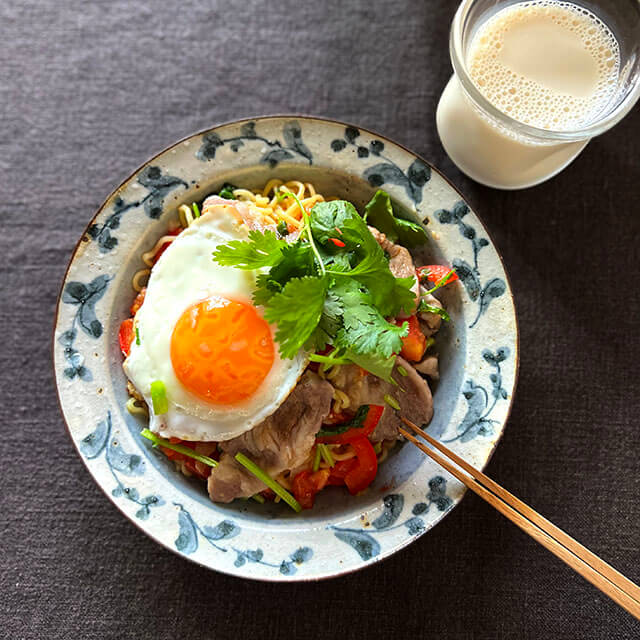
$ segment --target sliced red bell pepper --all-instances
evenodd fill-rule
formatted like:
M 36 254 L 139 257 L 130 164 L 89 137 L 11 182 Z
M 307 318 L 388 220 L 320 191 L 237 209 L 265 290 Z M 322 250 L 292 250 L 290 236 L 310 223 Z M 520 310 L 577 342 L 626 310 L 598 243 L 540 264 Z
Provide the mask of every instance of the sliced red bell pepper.
M 146 287 L 143 287 L 137 295 L 132 304 L 130 308 L 130 312 L 132 316 L 135 316 L 141 307 L 144 302 L 146 294 Z
M 319 431 L 316 440 L 321 443 L 340 444 L 352 443 L 356 439 L 369 436 L 374 430 L 380 419 L 384 410 L 384 406 L 378 405 L 361 405 L 353 419 L 349 422 L 342 425 L 335 429 L 323 429 Z
M 125 357 L 129 355 L 132 343 L 135 337 L 134 328 L 134 322 L 133 318 L 128 318 L 121 323 L 119 331 L 119 345 L 122 352 Z
M 307 471 L 302 471 L 295 476 L 292 483 L 292 488 L 294 496 L 303 508 L 308 509 L 313 507 L 316 494 L 326 486 L 330 475 L 330 469 L 323 469 L 315 472 Z
M 157 252 L 153 259 L 154 265 L 158 261 L 160 257 L 169 246 L 172 243 L 168 243 L 163 244 Z M 180 234 L 184 230 L 181 226 L 171 231 L 169 231 L 164 235 L 176 236 Z
M 424 284 L 427 280 L 436 284 L 452 272 L 452 268 L 442 265 L 427 265 L 416 269 L 419 281 Z M 448 284 L 459 279 L 458 275 L 454 271 L 446 282 Z
M 335 486 L 344 486 L 346 474 L 359 464 L 356 458 L 349 458 L 349 459 L 337 461 L 332 469 L 330 469 L 330 475 L 327 484 Z
M 345 483 L 349 491 L 352 495 L 356 495 L 368 487 L 373 481 L 377 473 L 378 463 L 377 456 L 371 442 L 365 436 L 350 442 L 357 456 L 357 465 L 348 472 L 345 477 Z
M 420 328 L 419 322 L 416 315 L 412 315 L 406 320 L 397 319 L 395 322 L 396 325 L 401 326 L 403 322 L 407 321 L 409 326 L 409 334 L 402 339 L 402 349 L 400 355 L 410 362 L 417 362 L 421 360 L 426 349 L 426 339 Z

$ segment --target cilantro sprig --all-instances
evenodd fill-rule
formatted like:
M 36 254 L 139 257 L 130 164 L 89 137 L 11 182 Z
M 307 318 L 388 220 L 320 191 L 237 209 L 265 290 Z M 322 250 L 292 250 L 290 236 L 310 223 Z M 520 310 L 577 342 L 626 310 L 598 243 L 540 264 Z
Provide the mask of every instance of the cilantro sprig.
M 282 192 L 281 196 L 294 198 L 301 210 L 303 226 L 297 239 L 290 241 L 271 231 L 250 231 L 247 241 L 232 241 L 215 249 L 214 258 L 221 265 L 259 271 L 253 298 L 255 304 L 264 306 L 264 315 L 267 321 L 277 325 L 276 336 L 282 357 L 291 358 L 302 348 L 319 352 L 331 349 L 328 355 L 311 354 L 311 359 L 328 366 L 332 364 L 353 362 L 377 376 L 392 381 L 391 374 L 397 353 L 402 349 L 402 340 L 408 333 L 408 323 L 397 325 L 386 319 L 395 317 L 402 311 L 410 312 L 415 307 L 414 278 L 396 278 L 390 270 L 388 258 L 371 233 L 366 223 L 351 203 L 339 200 L 319 203 L 308 213 L 294 193 Z

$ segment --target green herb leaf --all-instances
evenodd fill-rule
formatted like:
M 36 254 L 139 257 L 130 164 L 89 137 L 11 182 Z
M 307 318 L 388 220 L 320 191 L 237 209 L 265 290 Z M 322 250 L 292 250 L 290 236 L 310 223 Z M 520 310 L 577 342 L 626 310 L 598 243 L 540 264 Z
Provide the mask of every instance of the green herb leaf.
M 336 201 L 323 202 L 316 204 L 311 211 L 310 220 L 310 224 L 311 230 L 316 240 L 323 245 L 327 244 L 329 238 L 334 238 L 338 236 L 337 228 L 341 230 L 346 219 L 353 218 L 359 218 L 358 212 L 350 202 L 342 200 L 334 200 Z
M 406 247 L 413 247 L 425 244 L 428 240 L 428 236 L 424 228 L 420 224 L 395 216 L 389 195 L 379 189 L 365 208 L 365 218 L 367 222 L 385 234 L 390 241 L 399 243 Z
M 386 358 L 390 358 L 395 352 L 399 352 L 402 348 L 402 338 L 408 334 L 408 324 L 405 323 L 400 327 L 390 323 L 382 316 L 372 303 L 371 297 L 366 291 L 362 289 L 360 284 L 351 280 L 346 280 L 335 285 L 332 289 L 334 295 L 339 295 L 342 305 L 343 317 L 343 326 L 337 333 L 334 343 L 338 346 L 358 354 L 373 354 L 378 353 Z
M 352 429 L 362 427 L 370 409 L 370 405 L 364 404 L 359 407 L 356 413 L 350 421 L 336 426 L 332 428 L 323 428 L 316 434 L 316 438 L 325 437 L 330 437 L 342 434 Z
M 383 357 L 381 354 L 357 354 L 347 350 L 345 357 L 372 374 L 394 385 L 398 385 L 392 377 L 392 373 L 396 360 L 395 355 L 390 358 Z
M 280 220 L 277 225 L 277 231 L 280 236 L 283 237 L 288 236 L 289 232 L 288 226 L 285 220 Z
M 251 270 L 277 265 L 283 259 L 282 249 L 288 246 L 286 241 L 277 237 L 273 231 L 267 230 L 263 233 L 253 229 L 249 234 L 249 241 L 243 241 L 235 240 L 217 247 L 213 254 L 214 260 L 223 266 L 231 266 L 242 269 Z
M 415 295 L 411 288 L 414 282 L 412 278 L 396 278 L 389 269 L 388 261 L 383 251 L 361 218 L 351 218 L 344 221 L 342 238 L 358 246 L 356 251 L 361 261 L 352 269 L 346 273 L 329 271 L 338 278 L 347 277 L 356 279 L 367 287 L 371 295 L 373 303 L 384 317 L 395 316 L 403 309 L 408 312 L 414 307 Z
M 219 191 L 218 195 L 223 198 L 233 200 L 234 196 L 233 192 L 236 188 L 235 186 L 229 183 L 224 183 L 223 188 Z
M 439 316 L 446 321 L 450 321 L 450 317 L 446 310 L 440 307 L 426 303 L 424 300 L 421 300 L 417 310 L 419 312 L 426 312 L 435 314 Z
M 314 331 L 322 316 L 327 289 L 327 277 L 304 277 L 290 279 L 282 290 L 271 297 L 265 310 L 265 317 L 269 322 L 277 324 L 276 339 L 279 343 L 281 355 L 286 358 L 292 358 L 305 343 Z

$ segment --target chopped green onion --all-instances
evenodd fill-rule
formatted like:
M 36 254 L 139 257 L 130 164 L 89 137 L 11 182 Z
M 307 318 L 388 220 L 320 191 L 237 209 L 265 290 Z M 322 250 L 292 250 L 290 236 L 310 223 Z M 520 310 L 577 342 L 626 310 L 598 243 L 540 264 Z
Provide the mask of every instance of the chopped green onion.
M 296 499 L 285 489 L 256 464 L 243 454 L 239 452 L 235 455 L 235 459 L 257 478 L 271 489 L 286 502 L 295 512 L 299 512 L 303 509 Z
M 435 345 L 435 340 L 433 337 L 429 337 L 426 341 L 425 350 L 432 346 L 434 343 Z
M 409 374 L 408 373 L 404 367 L 400 365 L 397 368 L 398 373 L 402 376 L 405 377 Z
M 152 382 L 150 387 L 153 410 L 156 415 L 160 415 L 166 413 L 168 410 L 168 403 L 165 384 L 161 381 L 157 380 Z
M 380 453 L 382 449 L 382 445 L 381 442 L 376 442 L 373 446 L 373 448 L 376 454 L 378 454 Z
M 384 401 L 391 407 L 396 410 L 400 410 L 401 408 L 396 399 L 392 396 L 388 394 L 384 394 Z
M 313 461 L 312 471 L 314 472 L 318 471 L 321 459 L 321 451 L 318 444 L 315 450 L 314 463 Z
M 156 435 L 148 429 L 141 430 L 141 435 L 153 442 L 154 446 L 160 446 L 175 451 L 213 468 L 215 468 L 219 463 L 214 459 L 197 453 L 189 447 L 184 445 L 172 443 L 168 440 Z M 260 494 L 256 494 L 250 497 L 257 502 L 262 504 L 266 501 Z
M 141 430 L 141 435 L 151 441 L 156 445 L 172 450 L 194 459 L 208 466 L 215 468 L 219 463 L 214 459 L 197 453 L 192 449 L 185 445 L 171 443 L 170 441 L 155 434 L 148 429 Z
M 450 317 L 446 310 L 440 307 L 438 307 L 427 303 L 422 299 L 417 309 L 417 312 L 426 312 L 435 314 L 439 316 L 446 321 L 450 321 Z
M 322 457 L 327 464 L 331 467 L 335 466 L 335 462 L 327 445 L 325 444 L 318 444 L 317 446 L 320 451 Z
M 440 288 L 446 285 L 449 281 L 456 273 L 454 269 L 451 269 L 447 274 L 436 283 L 434 287 L 433 287 L 424 294 L 423 295 L 431 294 Z
M 139 330 L 137 326 L 135 329 L 135 337 L 136 345 L 138 345 L 138 347 L 141 343 L 140 339 Z
M 201 214 L 198 206 L 196 202 L 192 203 L 192 208 L 195 218 L 199 218 Z

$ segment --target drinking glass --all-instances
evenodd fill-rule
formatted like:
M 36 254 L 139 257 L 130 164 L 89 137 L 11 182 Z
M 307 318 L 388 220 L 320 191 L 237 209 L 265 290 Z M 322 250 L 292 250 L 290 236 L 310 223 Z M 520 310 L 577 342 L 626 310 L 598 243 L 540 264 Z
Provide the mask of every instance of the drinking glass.
M 584 148 L 590 139 L 608 130 L 626 115 L 640 97 L 640 2 L 636 0 L 573 0 L 570 4 L 585 8 L 602 20 L 617 40 L 619 46 L 620 62 L 618 78 L 610 100 L 592 120 L 573 130 L 553 130 L 538 128 L 514 119 L 499 109 L 484 97 L 472 80 L 467 67 L 467 56 L 472 38 L 480 25 L 497 12 L 512 4 L 534 4 L 520 0 L 463 0 L 455 14 L 450 33 L 450 56 L 454 72 L 440 99 L 436 119 L 439 136 L 446 151 L 456 165 L 474 180 L 492 187 L 504 189 L 520 189 L 538 184 L 561 172 Z

